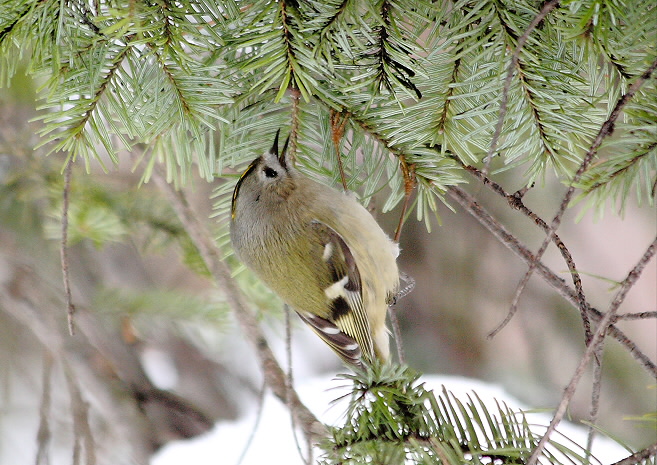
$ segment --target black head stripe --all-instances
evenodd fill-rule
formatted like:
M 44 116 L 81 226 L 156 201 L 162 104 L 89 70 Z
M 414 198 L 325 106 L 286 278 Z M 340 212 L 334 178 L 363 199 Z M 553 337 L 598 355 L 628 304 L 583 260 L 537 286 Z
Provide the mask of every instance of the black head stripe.
M 231 218 L 234 219 L 236 212 L 236 200 L 239 194 L 239 191 L 244 180 L 248 175 L 254 171 L 257 165 L 261 158 L 257 158 L 251 162 L 251 163 L 242 174 L 238 180 L 234 189 L 232 197 L 231 206 Z
M 283 168 L 287 171 L 287 165 L 286 154 L 290 138 L 289 134 L 284 144 L 283 149 L 281 153 L 278 157 L 279 162 Z
M 278 144 L 279 142 L 280 128 L 279 128 L 276 133 L 273 145 L 269 152 L 273 153 L 276 157 L 279 157 Z

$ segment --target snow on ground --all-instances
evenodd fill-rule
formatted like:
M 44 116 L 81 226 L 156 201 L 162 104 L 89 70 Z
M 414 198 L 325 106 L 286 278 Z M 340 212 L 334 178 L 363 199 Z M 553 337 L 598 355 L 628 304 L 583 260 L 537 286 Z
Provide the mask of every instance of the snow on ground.
M 173 442 L 162 449 L 151 461 L 151 465 L 180 465 L 191 463 L 198 465 L 237 465 L 253 431 L 256 420 L 255 406 L 253 411 L 235 421 L 218 423 L 213 430 L 202 436 L 189 440 Z M 265 399 L 261 418 L 252 440 L 240 465 L 260 465 L 264 463 L 284 463 L 288 465 L 303 465 L 292 432 L 291 420 L 287 408 L 270 394 Z M 332 404 L 333 400 L 349 392 L 348 381 L 323 377 L 297 384 L 297 390 L 303 402 L 325 423 L 334 424 L 339 420 L 346 407 L 346 403 Z M 438 395 L 444 387 L 460 399 L 467 399 L 467 395 L 476 392 L 480 399 L 490 408 L 495 408 L 495 399 L 503 401 L 513 409 L 528 409 L 497 386 L 486 384 L 481 381 L 457 377 L 428 375 L 421 378 L 426 388 L 434 391 Z M 627 451 L 611 440 L 599 436 L 594 444 L 593 455 L 606 465 L 611 464 L 629 455 Z M 585 428 L 562 421 L 558 429 L 563 435 L 553 437 L 568 446 L 567 438 L 581 445 L 586 445 L 587 432 Z M 528 413 L 527 418 L 530 424 L 547 426 L 552 418 L 547 413 Z M 305 445 L 301 444 L 302 451 L 306 454 Z

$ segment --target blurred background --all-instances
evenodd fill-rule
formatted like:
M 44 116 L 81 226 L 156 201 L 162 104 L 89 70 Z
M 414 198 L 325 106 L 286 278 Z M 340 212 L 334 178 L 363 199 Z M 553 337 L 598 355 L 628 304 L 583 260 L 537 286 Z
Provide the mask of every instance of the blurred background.
M 68 336 L 59 251 L 63 156 L 48 156 L 38 147 L 34 84 L 18 72 L 10 89 L 0 89 L 0 463 L 16 465 L 69 458 L 73 434 L 84 428 L 73 405 L 88 407 L 99 463 L 146 463 L 151 453 L 172 439 L 191 437 L 210 428 L 215 421 L 233 418 L 255 405 L 263 385 L 257 362 L 225 305 L 220 291 L 204 276 L 202 265 L 163 197 L 152 183 L 140 185 L 140 171 L 125 159 L 119 167 L 106 173 L 98 165 L 74 168 L 71 213 L 77 227 L 71 231 L 70 268 L 77 327 L 75 337 Z M 423 223 L 409 219 L 402 234 L 400 268 L 416 280 L 416 289 L 396 306 L 407 363 L 421 372 L 462 375 L 498 384 L 530 406 L 549 409 L 556 405 L 584 350 L 580 313 L 535 275 L 521 298 L 519 312 L 494 339 L 486 337 L 505 317 L 516 287 L 527 267 L 455 203 L 452 210 L 441 204 L 430 234 Z M 599 218 L 577 206 L 567 213 L 559 232 L 581 272 L 587 298 L 598 309 L 605 312 L 618 286 L 656 235 L 656 209 L 629 204 L 622 216 L 611 209 Z M 655 425 L 645 415 L 657 410 L 655 380 L 611 337 L 605 344 L 599 428 L 637 448 L 655 441 Z M 293 316 L 293 366 L 297 381 L 318 374 L 344 372 L 341 362 Z M 543 237 L 535 225 L 474 181 L 464 187 L 532 251 L 539 247 Z M 285 355 L 284 308 L 256 282 L 246 291 L 254 295 L 259 317 L 281 361 Z M 656 310 L 657 266 L 652 260 L 620 309 L 624 313 Z M 528 192 L 524 202 L 546 221 L 554 215 L 565 188 L 552 178 Z M 618 325 L 653 362 L 657 362 L 657 320 L 622 321 Z M 216 185 L 197 180 L 185 189 L 199 214 L 213 227 L 211 194 Z M 573 420 L 588 419 L 592 378 L 590 371 L 581 383 L 569 413 Z M 543 261 L 570 283 L 567 267 L 552 245 Z M 377 215 L 384 229 L 392 234 L 397 224 L 399 211 Z M 509 192 L 520 189 L 511 174 L 496 178 Z M 45 437 L 50 438 L 48 450 L 38 450 Z M 77 392 L 83 403 L 71 401 Z

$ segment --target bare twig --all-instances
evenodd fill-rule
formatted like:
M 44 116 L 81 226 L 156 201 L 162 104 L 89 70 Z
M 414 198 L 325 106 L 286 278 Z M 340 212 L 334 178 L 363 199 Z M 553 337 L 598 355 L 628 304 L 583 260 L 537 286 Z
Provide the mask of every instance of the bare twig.
M 611 465 L 637 465 L 650 458 L 657 456 L 657 443 L 655 443 L 650 446 L 627 457 Z
M 396 306 L 399 300 L 400 299 L 408 295 L 415 287 L 415 279 L 401 270 L 399 274 L 401 282 L 402 281 L 407 284 L 397 292 L 392 303 L 389 307 L 389 313 L 390 321 L 397 350 L 398 358 L 400 364 L 405 364 L 405 356 L 399 323 L 396 312 Z
M 628 313 L 614 316 L 616 321 L 623 320 L 635 320 L 644 319 L 657 318 L 657 311 L 646 311 L 648 312 Z
M 534 256 L 528 248 L 522 244 L 480 205 L 476 201 L 472 196 L 459 187 L 453 186 L 447 189 L 448 195 L 458 203 L 511 251 L 528 264 L 534 260 Z M 579 300 L 575 291 L 568 286 L 566 282 L 540 261 L 537 260 L 536 271 L 547 283 L 571 304 L 577 307 Z M 612 325 L 608 329 L 610 335 L 626 348 L 631 355 L 657 380 L 657 366 L 618 328 Z M 589 306 L 586 311 L 594 322 L 598 322 L 605 316 L 601 311 Z
M 286 399 L 286 405 L 290 413 L 292 433 L 298 454 L 302 461 L 307 464 L 311 463 L 310 456 L 307 460 L 303 454 L 296 429 L 297 427 L 294 415 L 292 414 L 293 408 L 289 394 L 294 390 L 294 380 L 292 356 L 292 328 L 291 315 L 292 311 L 288 304 L 284 304 L 285 318 L 285 336 L 286 358 L 287 368 L 288 370 L 286 379 L 287 383 L 287 387 L 288 399 Z
M 69 271 L 68 248 L 68 218 L 70 198 L 71 176 L 73 163 L 73 159 L 71 156 L 66 163 L 64 170 L 63 205 L 62 206 L 61 232 L 60 253 L 61 265 L 66 303 L 69 334 L 72 336 L 75 332 L 75 325 L 74 321 L 75 307 L 72 300 Z
M 529 188 L 528 186 L 513 194 L 507 193 L 501 186 L 490 179 L 481 171 L 474 167 L 463 165 L 456 157 L 455 159 L 465 169 L 479 179 L 494 192 L 506 199 L 507 203 L 513 208 L 521 212 L 534 221 L 534 223 L 546 232 L 550 231 L 547 223 L 529 208 L 524 205 L 522 198 Z M 570 252 L 558 235 L 554 233 L 552 239 L 559 250 L 567 265 L 570 272 L 577 295 L 578 305 L 585 332 L 585 344 L 588 344 L 592 336 L 590 320 L 587 312 L 588 304 L 584 292 L 581 279 L 573 258 Z M 512 318 L 515 312 L 509 311 L 504 319 L 494 330 L 489 333 L 488 337 L 491 338 L 501 331 Z
M 349 115 L 345 113 L 341 113 L 331 108 L 330 113 L 331 133 L 333 145 L 334 146 L 342 185 L 344 190 L 348 191 L 346 176 L 344 170 L 340 148 L 340 143 L 344 134 L 344 130 L 349 118 Z
M 485 159 L 484 173 L 488 173 L 491 160 L 497 146 L 502 129 L 507 110 L 508 100 L 508 95 L 515 70 L 518 65 L 521 51 L 533 30 L 537 27 L 552 10 L 558 6 L 561 0 L 551 0 L 544 3 L 540 12 L 536 15 L 523 34 L 519 37 L 517 45 L 513 53 L 511 62 L 508 67 L 501 98 L 499 115 L 489 149 Z
M 647 264 L 654 255 L 657 247 L 657 238 L 655 238 L 641 258 L 627 276 L 611 303 L 609 310 L 604 316 L 600 322 L 596 331 L 590 343 L 587 347 L 574 374 L 565 390 L 561 400 L 557 407 L 553 418 L 545 433 L 538 443 L 528 461 L 528 465 L 532 465 L 536 464 L 538 459 L 545 447 L 548 441 L 550 436 L 562 419 L 572 398 L 575 394 L 576 388 L 584 373 L 587 365 L 591 357 L 598 349 L 598 345 L 602 343 L 611 322 L 619 307 Z
M 593 354 L 597 362 L 593 366 L 593 382 L 591 394 L 591 400 L 588 424 L 588 434 L 586 450 L 587 456 L 588 457 L 592 448 L 596 432 L 595 424 L 597 423 L 599 413 L 601 388 L 602 384 L 602 363 L 605 339 L 603 339 Z
M 395 234 L 394 239 L 395 242 L 399 242 L 401 237 L 402 228 L 405 221 L 413 190 L 416 188 L 415 165 L 407 163 L 405 155 L 398 155 L 401 170 L 404 178 L 404 186 L 405 194 L 399 221 Z
M 396 313 L 395 309 L 393 307 L 389 307 L 388 312 L 389 317 L 394 339 L 398 357 L 399 364 L 405 364 L 405 355 L 401 336 L 401 332 L 398 319 Z
M 602 142 L 605 138 L 613 133 L 615 123 L 625 106 L 634 96 L 641 87 L 651 76 L 657 67 L 657 58 L 648 68 L 629 88 L 627 92 L 617 102 L 609 117 L 603 124 L 591 146 L 585 155 L 581 164 L 574 176 L 558 210 L 551 223 L 545 239 L 536 253 L 534 261 L 530 264 L 526 273 L 517 288 L 509 310 L 513 313 L 517 307 L 519 299 L 536 266 L 536 262 L 541 259 L 553 237 L 554 234 L 559 227 L 563 216 L 572 199 L 577 184 L 595 156 Z
M 220 258 L 220 253 L 206 228 L 191 207 L 183 193 L 175 190 L 167 181 L 159 166 L 155 166 L 153 172 L 153 179 L 169 201 L 190 238 L 198 250 L 214 280 L 225 294 L 228 304 L 233 310 L 242 330 L 258 356 L 267 385 L 271 388 L 275 396 L 284 403 L 289 399 L 296 421 L 309 439 L 317 440 L 326 436 L 326 429 L 300 400 L 296 392 L 288 390 L 285 372 L 280 366 L 267 342 L 255 317 L 248 307 L 245 298 L 231 277 L 230 269 Z

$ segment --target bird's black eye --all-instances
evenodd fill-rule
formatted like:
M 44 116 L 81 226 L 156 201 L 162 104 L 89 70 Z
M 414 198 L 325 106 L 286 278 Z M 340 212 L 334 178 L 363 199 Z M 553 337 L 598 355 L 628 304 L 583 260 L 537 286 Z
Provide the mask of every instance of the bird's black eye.
M 270 178 L 274 178 L 278 176 L 278 172 L 275 170 L 269 167 L 265 167 L 264 169 L 264 173 L 266 177 Z

